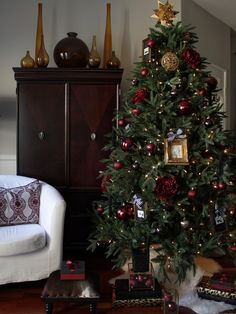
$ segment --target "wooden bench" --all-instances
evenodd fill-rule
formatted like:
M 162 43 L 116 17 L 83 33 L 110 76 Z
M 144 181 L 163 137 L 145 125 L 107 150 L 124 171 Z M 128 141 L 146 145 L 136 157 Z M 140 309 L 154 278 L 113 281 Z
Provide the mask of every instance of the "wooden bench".
M 53 303 L 58 302 L 68 302 L 82 304 L 88 304 L 90 313 L 95 314 L 96 312 L 96 304 L 99 300 L 100 296 L 98 292 L 93 278 L 86 276 L 86 280 L 60 280 L 60 272 L 59 270 L 52 273 L 48 279 L 45 285 L 41 296 L 41 300 L 45 303 L 45 310 L 46 314 L 52 314 L 53 310 Z

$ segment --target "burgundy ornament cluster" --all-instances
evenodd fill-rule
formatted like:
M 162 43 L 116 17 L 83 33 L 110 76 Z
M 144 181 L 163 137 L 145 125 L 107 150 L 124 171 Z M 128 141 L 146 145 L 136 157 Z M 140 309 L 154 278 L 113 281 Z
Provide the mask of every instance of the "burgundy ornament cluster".
M 173 196 L 178 192 L 179 186 L 177 183 L 176 179 L 173 177 L 159 177 L 156 181 L 156 185 L 154 189 L 154 192 L 160 199 L 165 200 Z
M 144 101 L 144 99 L 148 97 L 148 93 L 147 89 L 143 88 L 142 88 L 138 90 L 137 90 L 134 96 L 133 97 L 132 102 L 133 104 L 142 103 L 140 102 Z
M 201 59 L 200 54 L 196 51 L 190 48 L 185 48 L 182 54 L 183 61 L 184 60 L 192 69 L 196 69 L 201 63 Z
M 134 213 L 133 204 L 129 203 L 126 203 L 126 204 L 119 208 L 116 213 L 116 217 L 120 220 L 123 220 L 127 218 L 134 218 Z

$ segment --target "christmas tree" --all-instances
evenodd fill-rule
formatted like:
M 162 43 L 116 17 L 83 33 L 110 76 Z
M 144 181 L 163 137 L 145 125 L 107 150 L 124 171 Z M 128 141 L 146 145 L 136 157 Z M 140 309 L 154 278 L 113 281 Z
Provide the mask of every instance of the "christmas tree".
M 144 41 L 144 54 L 140 62 L 136 63 L 131 80 L 120 110 L 115 113 L 114 120 L 116 124 L 115 131 L 104 149 L 110 154 L 104 161 L 105 169 L 101 174 L 102 179 L 103 199 L 96 209 L 97 222 L 95 230 L 91 235 L 89 249 L 94 250 L 99 245 L 104 244 L 106 248 L 106 256 L 112 257 L 117 267 L 122 266 L 130 256 L 130 252 L 134 249 L 151 245 L 155 248 L 156 256 L 152 261 L 160 264 L 160 274 L 165 272 L 166 267 L 172 269 L 178 276 L 179 281 L 184 280 L 186 273 L 194 264 L 194 257 L 198 255 L 208 256 L 212 253 L 233 255 L 236 250 L 235 215 L 235 198 L 232 192 L 235 180 L 233 171 L 234 141 L 232 134 L 223 128 L 223 121 L 226 115 L 222 110 L 222 105 L 218 96 L 217 81 L 207 69 L 208 61 L 197 52 L 195 45 L 198 39 L 191 26 L 184 26 L 181 22 L 173 23 L 176 13 L 168 0 L 166 4 L 159 3 L 159 7 L 152 17 L 157 18 L 157 22 Z

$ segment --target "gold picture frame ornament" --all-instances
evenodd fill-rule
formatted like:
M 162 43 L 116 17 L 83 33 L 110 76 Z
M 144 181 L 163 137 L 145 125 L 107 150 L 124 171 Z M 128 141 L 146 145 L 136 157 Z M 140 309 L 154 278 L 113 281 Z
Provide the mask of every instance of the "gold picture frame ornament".
M 176 138 L 172 140 L 166 139 L 164 139 L 164 162 L 165 164 L 178 165 L 187 165 L 189 164 L 188 155 L 188 150 L 187 139 L 186 137 L 184 138 Z

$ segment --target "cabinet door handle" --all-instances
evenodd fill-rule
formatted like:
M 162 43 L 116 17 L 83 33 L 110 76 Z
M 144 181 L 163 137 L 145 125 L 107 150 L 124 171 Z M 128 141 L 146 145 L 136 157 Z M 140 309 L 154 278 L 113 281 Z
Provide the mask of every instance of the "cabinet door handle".
M 41 141 L 45 139 L 45 133 L 42 131 L 38 133 L 38 137 L 40 141 L 41 139 Z
M 96 134 L 95 133 L 91 133 L 91 139 L 93 142 L 96 138 Z

